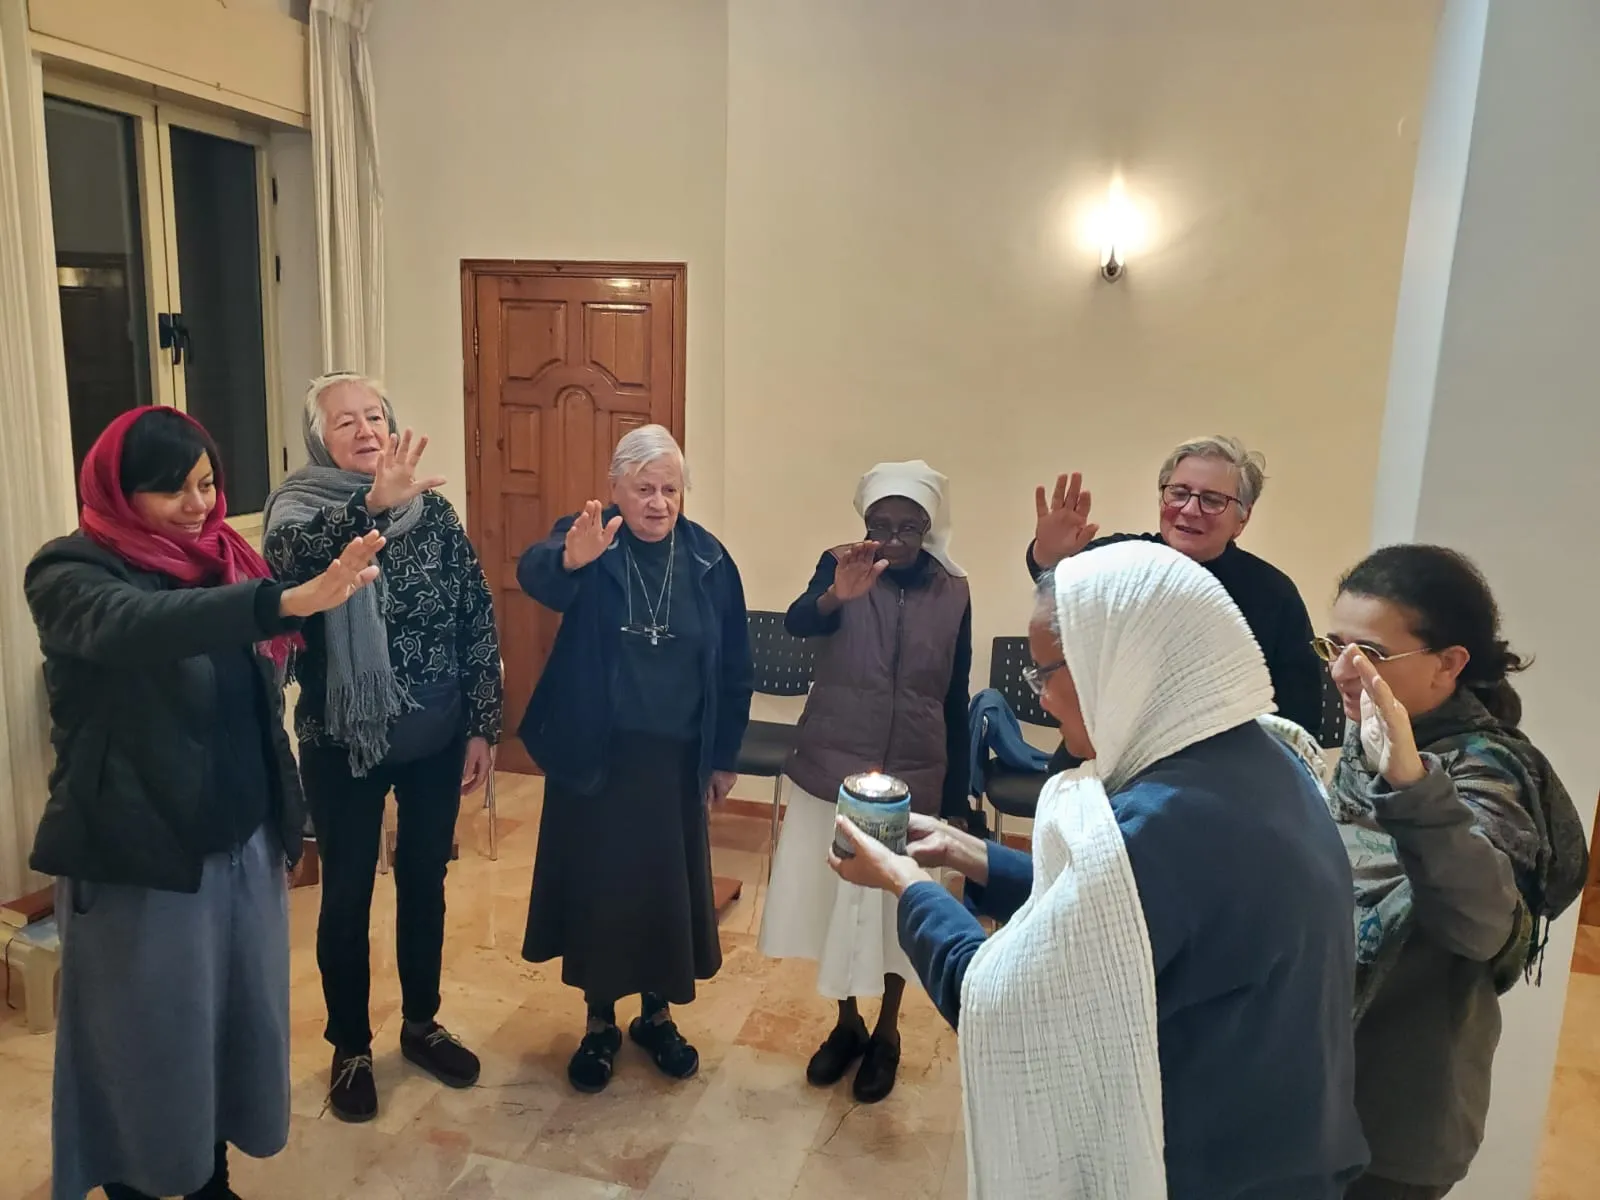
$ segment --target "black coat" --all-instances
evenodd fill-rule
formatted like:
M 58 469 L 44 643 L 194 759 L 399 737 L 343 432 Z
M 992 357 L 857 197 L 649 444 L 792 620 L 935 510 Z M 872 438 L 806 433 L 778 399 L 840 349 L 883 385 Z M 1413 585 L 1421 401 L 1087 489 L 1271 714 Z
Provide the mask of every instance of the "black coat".
M 611 692 L 622 627 L 626 621 L 626 576 L 617 543 L 596 561 L 570 574 L 562 568 L 565 537 L 577 515 L 560 517 L 547 538 L 524 551 L 518 563 L 518 583 L 529 596 L 563 617 L 553 646 L 518 732 L 530 755 L 552 782 L 581 794 L 598 794 L 607 779 L 606 748 L 612 726 L 614 697 Z M 720 542 L 704 528 L 681 516 L 675 529 L 698 566 L 691 581 L 703 628 L 707 630 L 698 783 L 704 792 L 713 771 L 734 771 L 749 718 L 753 673 L 744 594 L 738 569 Z M 608 522 L 620 512 L 612 506 L 602 516 Z
M 205 857 L 229 849 L 226 823 L 215 821 L 211 746 L 217 703 L 215 672 L 207 653 L 242 648 L 289 631 L 297 624 L 277 614 L 283 585 L 260 580 L 225 586 L 182 588 L 163 576 L 142 571 L 79 534 L 43 546 L 25 571 L 25 593 L 40 636 L 56 760 L 30 863 L 35 871 L 79 880 L 191 893 L 198 891 Z M 271 660 L 255 655 L 270 722 L 272 818 L 287 853 L 287 866 L 298 860 L 302 838 L 303 806 L 298 776 L 284 724 L 282 688 Z

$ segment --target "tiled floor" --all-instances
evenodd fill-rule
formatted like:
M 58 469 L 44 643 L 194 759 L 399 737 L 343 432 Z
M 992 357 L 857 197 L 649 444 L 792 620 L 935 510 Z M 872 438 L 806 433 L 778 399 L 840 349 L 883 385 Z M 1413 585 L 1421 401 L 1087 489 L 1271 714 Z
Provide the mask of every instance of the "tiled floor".
M 955 1039 L 924 996 L 907 989 L 901 1082 L 891 1099 L 873 1108 L 854 1104 L 847 1085 L 819 1092 L 803 1081 L 804 1063 L 831 1025 L 833 1006 L 815 995 L 809 963 L 764 961 L 754 946 L 765 875 L 765 821 L 719 814 L 713 830 L 715 870 L 745 880 L 744 895 L 723 918 L 724 968 L 676 1018 L 702 1054 L 702 1073 L 686 1085 L 666 1082 L 636 1047 L 624 1047 L 612 1086 L 601 1097 L 578 1097 L 565 1082 L 565 1065 L 581 1033 L 582 1001 L 559 982 L 559 966 L 523 963 L 520 949 L 537 828 L 538 782 L 502 776 L 499 861 L 488 861 L 485 817 L 462 818 L 460 859 L 450 873 L 442 1020 L 484 1059 L 478 1088 L 454 1092 L 422 1076 L 398 1057 L 398 987 L 393 966 L 393 888 L 380 878 L 373 918 L 373 1008 L 381 1113 L 370 1126 L 348 1127 L 322 1111 L 330 1052 L 321 1037 L 323 1010 L 314 957 L 317 888 L 292 892 L 293 1125 L 287 1151 L 266 1162 L 235 1158 L 234 1187 L 249 1200 L 412 1200 L 529 1197 L 551 1200 L 645 1197 L 661 1200 L 794 1200 L 850 1196 L 956 1198 L 966 1194 Z M 31 1035 L 9 1013 L 0 1033 L 0 1200 L 47 1200 L 51 1037 Z
M 966 1193 L 955 1038 L 915 986 L 907 992 L 901 1084 L 889 1100 L 872 1108 L 853 1103 L 846 1084 L 822 1093 L 804 1084 L 804 1062 L 831 1024 L 832 1006 L 815 996 L 809 964 L 766 962 L 754 946 L 764 883 L 765 821 L 718 815 L 713 832 L 716 871 L 746 880 L 745 894 L 723 920 L 725 968 L 677 1018 L 702 1053 L 703 1072 L 688 1084 L 668 1084 L 631 1045 L 623 1051 L 612 1087 L 600 1097 L 577 1097 L 565 1083 L 564 1067 L 580 1033 L 581 1002 L 559 983 L 558 968 L 523 963 L 519 953 L 538 815 L 538 782 L 503 776 L 500 858 L 486 860 L 486 823 L 481 813 L 462 819 L 462 858 L 450 874 L 443 1019 L 483 1056 L 483 1081 L 469 1092 L 445 1090 L 404 1064 L 396 1051 L 399 1017 L 392 944 L 393 892 L 380 881 L 374 913 L 374 1009 L 382 1112 L 370 1126 L 349 1128 L 322 1111 L 329 1051 L 321 1039 L 322 1006 L 313 953 L 317 890 L 299 889 L 292 896 L 294 1116 L 290 1147 L 271 1161 L 237 1160 L 234 1187 L 250 1200 L 491 1200 L 500 1196 L 569 1200 L 799 1200 L 867 1196 L 880 1200 L 955 1200 Z M 1593 1200 L 1600 1153 L 1600 974 L 1573 974 L 1537 1200 Z M 47 1200 L 51 1037 L 29 1035 L 13 1015 L 0 1023 L 0 1200 Z M 1575 966 L 1600 972 L 1600 929 L 1584 929 Z

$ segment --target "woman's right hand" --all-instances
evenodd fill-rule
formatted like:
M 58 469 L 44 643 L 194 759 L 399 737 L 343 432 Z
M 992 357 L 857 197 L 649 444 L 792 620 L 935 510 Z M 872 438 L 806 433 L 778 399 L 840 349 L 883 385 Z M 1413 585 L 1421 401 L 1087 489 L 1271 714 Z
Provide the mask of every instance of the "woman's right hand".
M 444 486 L 446 480 L 442 477 L 416 478 L 420 460 L 429 443 L 426 436 L 417 437 L 409 427 L 399 435 L 390 434 L 380 449 L 372 483 L 367 493 L 366 506 L 369 512 L 377 514 L 402 507 L 424 492 Z
M 339 607 L 358 591 L 376 579 L 380 570 L 373 560 L 385 544 L 383 536 L 376 531 L 372 531 L 352 541 L 335 561 L 322 573 L 306 583 L 285 590 L 280 597 L 279 611 L 282 616 L 302 619 Z
M 939 819 L 914 812 L 910 817 L 907 840 L 907 854 L 923 867 L 953 869 L 977 884 L 986 884 L 988 877 L 988 852 L 982 840 Z
M 1057 477 L 1053 492 L 1048 500 L 1043 486 L 1036 488 L 1036 528 L 1033 555 L 1039 568 L 1052 568 L 1062 561 L 1079 553 L 1094 539 L 1100 527 L 1088 521 L 1091 505 L 1091 493 L 1082 489 L 1082 478 L 1079 472 Z
M 835 549 L 833 553 L 836 560 L 835 575 L 831 590 L 838 601 L 848 602 L 866 595 L 887 567 L 887 561 L 877 559 L 878 543 L 864 541 Z
M 612 543 L 624 519 L 619 515 L 606 522 L 603 518 L 603 508 L 599 501 L 592 500 L 587 503 L 565 535 L 562 563 L 563 569 L 569 573 L 578 570 L 596 560 Z

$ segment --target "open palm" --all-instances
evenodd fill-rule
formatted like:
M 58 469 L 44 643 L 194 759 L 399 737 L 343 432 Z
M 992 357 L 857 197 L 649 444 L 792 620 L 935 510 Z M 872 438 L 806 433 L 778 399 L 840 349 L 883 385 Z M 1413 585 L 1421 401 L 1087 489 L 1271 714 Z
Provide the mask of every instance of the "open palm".
M 1350 646 L 1344 652 L 1359 675 L 1362 688 L 1360 699 L 1360 738 L 1368 767 L 1382 777 L 1392 788 L 1399 789 L 1415 785 L 1427 772 L 1417 747 L 1409 714 L 1370 660 Z
M 887 567 L 887 561 L 876 559 L 878 545 L 872 542 L 859 542 L 833 550 L 836 561 L 835 575 L 832 587 L 835 595 L 841 601 L 850 601 L 866 595 Z
M 1049 499 L 1043 486 L 1036 488 L 1036 524 L 1034 553 L 1035 561 L 1042 567 L 1051 567 L 1083 550 L 1096 536 L 1100 527 L 1089 521 L 1092 497 L 1090 492 L 1083 489 L 1081 473 L 1058 476 Z

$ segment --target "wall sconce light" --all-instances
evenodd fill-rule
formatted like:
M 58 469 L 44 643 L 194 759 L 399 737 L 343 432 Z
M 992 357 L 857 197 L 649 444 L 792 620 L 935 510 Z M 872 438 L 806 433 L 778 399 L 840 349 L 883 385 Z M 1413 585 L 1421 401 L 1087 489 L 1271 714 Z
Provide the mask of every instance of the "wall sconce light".
M 1124 261 L 1122 257 L 1122 252 L 1115 242 L 1108 242 L 1102 247 L 1101 260 L 1101 277 L 1108 282 L 1114 282 L 1122 276 L 1124 269 Z
M 1088 222 L 1091 244 L 1099 249 L 1101 278 L 1113 283 L 1123 277 L 1127 268 L 1127 256 L 1141 243 L 1144 227 L 1143 216 L 1127 197 L 1121 178 L 1116 176 L 1110 183 L 1105 201 L 1093 211 Z

